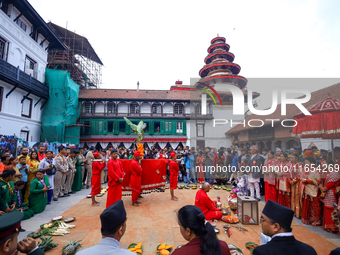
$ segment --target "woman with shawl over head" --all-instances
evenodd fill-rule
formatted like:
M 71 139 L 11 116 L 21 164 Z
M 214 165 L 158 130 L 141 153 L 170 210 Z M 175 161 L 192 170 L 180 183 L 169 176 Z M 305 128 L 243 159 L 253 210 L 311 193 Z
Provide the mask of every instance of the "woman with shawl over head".
M 329 159 L 322 161 L 322 167 L 321 171 L 323 172 L 322 179 L 322 184 L 318 185 L 322 193 L 321 196 L 321 200 L 324 204 L 323 217 L 323 229 L 329 232 L 335 232 L 335 233 L 339 232 L 338 228 L 335 225 L 332 219 L 331 215 L 334 210 L 334 203 L 338 203 L 335 191 L 337 186 L 339 186 L 340 182 L 340 173 L 334 169 L 334 162 Z
M 304 224 L 317 226 L 321 225 L 321 215 L 320 194 L 319 185 L 321 182 L 321 171 L 317 169 L 316 160 L 312 157 L 306 157 L 305 160 L 305 165 L 301 174 L 301 182 L 300 184 L 302 204 L 301 220 Z
M 290 181 L 291 189 L 291 208 L 294 212 L 297 218 L 301 218 L 301 211 L 302 197 L 300 185 L 301 185 L 301 176 L 304 166 L 304 165 L 299 159 L 299 155 L 295 153 L 291 154 L 291 159 L 292 165 L 291 172 L 292 180 Z

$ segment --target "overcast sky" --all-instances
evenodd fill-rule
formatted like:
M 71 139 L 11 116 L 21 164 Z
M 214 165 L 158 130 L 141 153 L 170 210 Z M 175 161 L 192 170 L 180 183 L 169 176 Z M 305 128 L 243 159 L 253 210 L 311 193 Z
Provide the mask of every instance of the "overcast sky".
M 140 84 L 140 89 L 167 89 L 179 79 L 185 84 L 190 84 L 190 78 L 198 77 L 198 72 L 203 66 L 211 39 L 219 35 L 225 37 L 231 52 L 235 54 L 235 62 L 241 66 L 241 75 L 247 78 L 313 78 L 340 77 L 340 19 L 338 13 L 340 9 L 340 0 L 291 0 L 278 1 L 274 0 L 204 1 L 176 1 L 109 1 L 99 0 L 95 1 L 83 0 L 28 0 L 46 22 L 50 21 L 75 32 L 87 38 L 104 64 L 102 88 L 135 88 L 138 80 Z M 269 88 L 256 86 L 252 89 L 261 92 L 260 104 L 265 107 Z M 333 84 L 321 84 L 313 86 L 306 85 L 310 92 Z

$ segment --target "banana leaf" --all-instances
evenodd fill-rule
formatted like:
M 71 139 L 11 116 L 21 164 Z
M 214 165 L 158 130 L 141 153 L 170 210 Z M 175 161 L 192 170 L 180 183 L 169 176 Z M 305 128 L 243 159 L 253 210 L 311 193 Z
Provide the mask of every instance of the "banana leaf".
M 140 135 L 143 129 L 144 127 L 145 129 L 144 124 L 144 122 L 142 121 L 140 121 L 137 127 L 137 131 Z

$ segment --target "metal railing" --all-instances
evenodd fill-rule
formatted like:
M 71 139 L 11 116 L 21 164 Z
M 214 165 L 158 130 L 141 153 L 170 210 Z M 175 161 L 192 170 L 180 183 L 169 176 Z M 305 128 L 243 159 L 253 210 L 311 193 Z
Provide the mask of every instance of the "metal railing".
M 95 112 L 89 113 L 81 112 L 81 117 L 131 117 L 154 117 L 165 118 L 169 117 L 188 118 L 208 119 L 210 119 L 214 118 L 212 114 L 207 114 L 205 115 L 189 113 L 190 114 L 183 114 L 165 113 L 161 114 L 157 113 L 158 114 L 148 113 L 115 113 L 99 112 Z
M 0 74 L 1 78 L 15 86 L 26 91 L 43 98 L 48 100 L 49 96 L 49 90 L 48 86 L 22 71 L 21 71 L 19 67 L 15 67 L 2 59 L 0 59 Z

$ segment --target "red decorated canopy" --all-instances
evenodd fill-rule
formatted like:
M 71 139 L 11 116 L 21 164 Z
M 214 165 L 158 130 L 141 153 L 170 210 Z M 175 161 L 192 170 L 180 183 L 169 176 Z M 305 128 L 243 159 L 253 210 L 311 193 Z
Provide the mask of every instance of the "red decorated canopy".
M 298 124 L 293 128 L 292 135 L 296 137 L 305 138 L 311 138 L 334 139 L 340 139 L 340 100 L 338 99 L 328 98 L 320 102 L 307 108 L 307 110 L 313 115 L 307 115 L 307 116 L 302 113 L 297 114 L 294 117 Z

